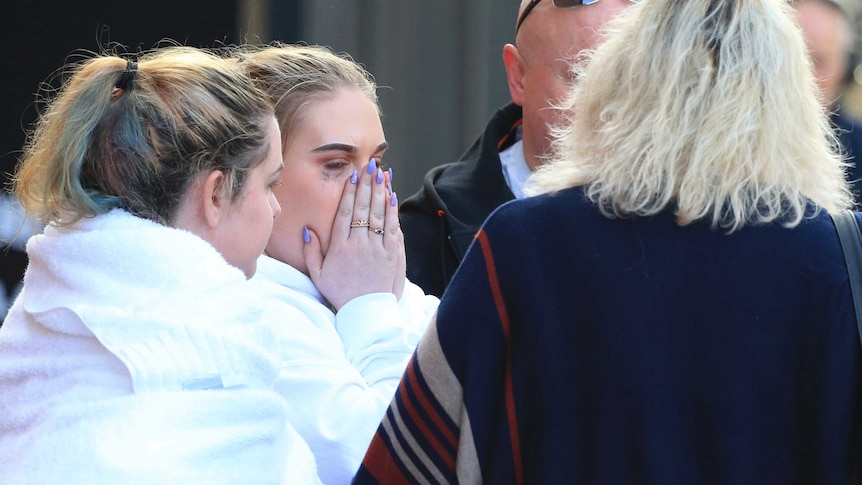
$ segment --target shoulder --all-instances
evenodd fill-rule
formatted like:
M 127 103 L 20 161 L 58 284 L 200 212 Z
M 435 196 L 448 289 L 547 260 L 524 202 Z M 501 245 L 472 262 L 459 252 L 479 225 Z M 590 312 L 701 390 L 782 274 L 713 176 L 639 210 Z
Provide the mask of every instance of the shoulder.
M 415 216 L 421 214 L 432 215 L 442 203 L 439 196 L 437 187 L 438 181 L 449 170 L 454 166 L 457 172 L 457 163 L 450 163 L 434 167 L 425 174 L 422 185 L 420 189 L 402 201 L 399 208 L 399 213 L 402 217 L 407 216 Z
M 580 219 L 602 217 L 598 210 L 584 194 L 582 189 L 577 187 L 552 194 L 545 194 L 518 200 L 513 200 L 503 204 L 490 214 L 485 225 L 485 229 L 494 229 L 501 228 L 505 230 L 514 225 L 525 225 L 529 228 L 537 228 L 550 224 L 566 222 L 573 223 Z
M 583 194 L 582 190 L 576 188 L 553 194 L 543 195 L 512 201 L 502 205 L 490 215 L 475 238 L 473 251 L 481 252 L 483 259 L 493 259 L 504 263 L 506 267 L 517 273 L 546 258 L 557 259 L 569 250 L 567 246 L 574 241 L 600 240 L 606 232 L 602 227 L 611 223 Z
M 422 189 L 403 201 L 401 213 L 421 212 L 436 213 L 438 209 L 453 210 L 457 212 L 470 211 L 470 207 L 476 205 L 495 207 L 501 203 L 514 198 L 507 186 L 503 177 L 499 155 L 500 150 L 514 143 L 516 130 L 521 125 L 522 111 L 520 106 L 510 103 L 496 111 L 479 136 L 457 161 L 440 165 L 429 170 L 424 177 Z
M 257 261 L 257 270 L 254 276 L 249 280 L 257 292 L 269 300 L 277 301 L 299 309 L 307 314 L 316 314 L 320 312 L 327 314 L 331 313 L 327 306 L 322 303 L 323 297 L 310 278 L 298 270 L 283 262 L 263 254 Z

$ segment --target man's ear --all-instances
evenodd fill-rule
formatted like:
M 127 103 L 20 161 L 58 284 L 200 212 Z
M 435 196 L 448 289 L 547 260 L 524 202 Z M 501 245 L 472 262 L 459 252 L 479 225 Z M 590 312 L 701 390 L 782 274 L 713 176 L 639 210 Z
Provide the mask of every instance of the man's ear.
M 506 70 L 509 89 L 512 100 L 516 105 L 522 106 L 525 98 L 525 90 L 523 82 L 524 70 L 523 59 L 517 47 L 512 44 L 506 44 L 503 49 L 503 58 Z
M 217 226 L 224 212 L 227 208 L 224 195 L 225 177 L 224 173 L 219 170 L 214 170 L 205 177 L 203 181 L 201 199 L 202 208 L 205 221 L 208 227 L 213 228 Z

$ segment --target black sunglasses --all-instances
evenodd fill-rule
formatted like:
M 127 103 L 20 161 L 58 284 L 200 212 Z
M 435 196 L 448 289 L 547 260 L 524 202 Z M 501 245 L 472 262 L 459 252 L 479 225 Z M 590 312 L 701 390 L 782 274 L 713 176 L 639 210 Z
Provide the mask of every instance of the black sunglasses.
M 555 8 L 572 8 L 584 5 L 590 5 L 598 2 L 600 0 L 551 0 Z M 527 16 L 531 11 L 541 0 L 531 0 L 524 10 L 516 25 L 516 34 Z M 641 0 L 628 0 L 633 3 L 637 3 Z

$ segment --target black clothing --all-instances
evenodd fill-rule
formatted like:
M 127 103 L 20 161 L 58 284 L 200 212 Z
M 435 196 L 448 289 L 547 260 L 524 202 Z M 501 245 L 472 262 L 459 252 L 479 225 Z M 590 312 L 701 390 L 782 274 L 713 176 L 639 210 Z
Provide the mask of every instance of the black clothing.
M 483 133 L 458 161 L 433 168 L 425 176 L 422 189 L 402 202 L 399 210 L 401 226 L 405 240 L 408 279 L 422 288 L 426 293 L 441 296 L 462 259 L 475 234 L 490 213 L 503 203 L 515 198 L 504 178 L 499 153 L 517 141 L 515 134 L 522 121 L 522 108 L 511 103 L 498 110 L 488 123 Z

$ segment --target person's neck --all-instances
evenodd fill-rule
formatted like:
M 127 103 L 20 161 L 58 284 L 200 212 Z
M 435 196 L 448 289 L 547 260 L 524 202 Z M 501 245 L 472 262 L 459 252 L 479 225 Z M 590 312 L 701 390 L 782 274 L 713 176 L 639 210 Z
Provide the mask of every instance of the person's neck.
M 522 148 L 524 159 L 527 165 L 531 172 L 535 172 L 537 168 L 542 164 L 540 158 L 535 155 L 535 150 L 527 144 L 526 140 L 522 139 Z

